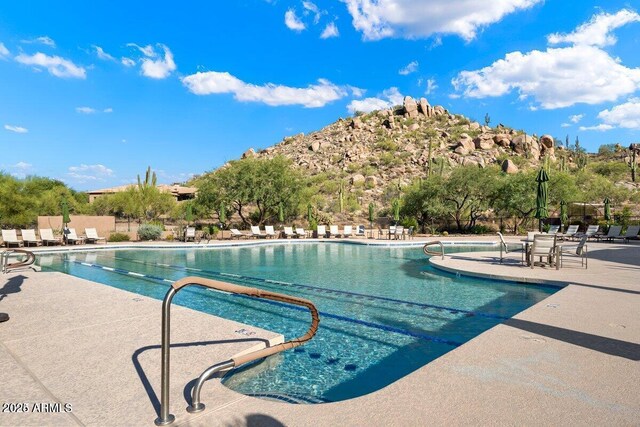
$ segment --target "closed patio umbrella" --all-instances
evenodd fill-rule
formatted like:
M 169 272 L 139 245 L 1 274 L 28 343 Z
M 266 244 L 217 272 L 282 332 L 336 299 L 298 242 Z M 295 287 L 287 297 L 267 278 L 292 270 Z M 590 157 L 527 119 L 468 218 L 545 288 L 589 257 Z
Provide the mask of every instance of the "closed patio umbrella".
M 395 199 L 392 204 L 393 218 L 396 224 L 396 226 L 400 219 L 400 203 L 398 199 Z
M 226 207 L 224 203 L 221 203 L 220 206 L 219 215 L 219 219 L 221 226 L 224 226 L 224 224 L 226 221 Z
M 67 234 L 66 232 L 68 223 L 70 222 L 69 208 L 67 202 L 65 198 L 63 198 L 61 202 L 62 217 L 63 227 L 63 237 L 65 244 L 67 240 Z
M 536 181 L 538 184 L 537 188 L 536 207 L 535 218 L 539 218 L 539 226 L 540 232 L 542 229 L 542 219 L 547 218 L 548 216 L 548 185 L 549 177 L 546 171 L 542 167 L 537 174 Z
M 279 206 L 278 215 L 278 219 L 281 224 L 285 223 L 284 222 L 284 211 L 282 203 L 280 203 Z
M 607 196 L 607 198 L 605 198 L 603 202 L 604 204 L 604 217 L 605 221 L 609 222 L 612 218 L 611 213 L 610 200 Z
M 313 219 L 312 205 L 310 204 L 308 204 L 307 209 L 307 215 L 310 226 Z

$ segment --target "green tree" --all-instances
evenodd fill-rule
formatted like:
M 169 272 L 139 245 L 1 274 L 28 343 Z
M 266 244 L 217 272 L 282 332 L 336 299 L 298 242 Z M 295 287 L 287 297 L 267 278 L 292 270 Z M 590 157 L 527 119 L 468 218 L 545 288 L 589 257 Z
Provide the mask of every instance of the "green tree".
M 423 231 L 432 222 L 443 218 L 447 213 L 447 209 L 443 203 L 444 180 L 441 176 L 433 175 L 432 176 L 419 182 L 416 182 L 406 189 L 401 214 L 404 217 L 412 217 L 416 219 Z
M 536 198 L 536 184 L 535 180 L 536 170 L 525 171 L 513 175 L 505 174 L 498 185 L 497 195 L 493 207 L 498 215 L 514 218 L 513 228 L 513 232 L 517 233 L 518 228 L 532 215 L 535 210 Z

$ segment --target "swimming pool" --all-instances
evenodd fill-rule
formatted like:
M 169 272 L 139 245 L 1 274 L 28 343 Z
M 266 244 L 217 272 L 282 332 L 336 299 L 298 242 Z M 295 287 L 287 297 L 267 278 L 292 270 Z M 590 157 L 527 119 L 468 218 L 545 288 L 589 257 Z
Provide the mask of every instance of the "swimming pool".
M 233 371 L 222 380 L 229 388 L 250 395 L 299 403 L 338 401 L 366 394 L 388 385 L 555 292 L 558 288 L 458 277 L 444 274 L 431 268 L 420 247 L 403 248 L 370 246 L 324 242 L 318 243 L 283 244 L 223 248 L 160 250 L 136 249 L 42 255 L 38 258 L 43 268 L 59 271 L 162 300 L 172 280 L 192 275 L 201 276 L 303 297 L 313 301 L 321 313 L 320 329 L 313 340 L 301 347 Z M 173 302 L 198 310 L 284 334 L 286 339 L 303 334 L 308 326 L 308 312 L 287 305 L 220 293 L 191 286 L 178 294 Z

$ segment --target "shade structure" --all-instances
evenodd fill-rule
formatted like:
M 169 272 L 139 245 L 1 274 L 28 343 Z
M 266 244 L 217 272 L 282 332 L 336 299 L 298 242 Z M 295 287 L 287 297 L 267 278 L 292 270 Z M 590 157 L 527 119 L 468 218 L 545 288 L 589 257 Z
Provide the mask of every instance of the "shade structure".
M 396 223 L 400 220 L 400 203 L 398 199 L 395 199 L 392 204 L 392 206 L 393 218 Z
M 566 226 L 568 223 L 567 204 L 563 199 L 560 203 L 560 216 L 561 224 Z
M 282 203 L 280 203 L 279 206 L 278 215 L 278 219 L 280 223 L 283 223 L 284 221 L 284 209 Z
M 543 219 L 548 217 L 548 185 L 549 177 L 546 171 L 542 167 L 538 173 L 536 179 L 537 184 L 538 182 L 537 188 L 536 207 L 535 218 Z
M 63 198 L 61 202 L 62 218 L 63 225 L 67 225 L 70 221 L 70 217 L 68 204 L 65 198 Z
M 226 222 L 226 207 L 224 203 L 222 203 L 220 204 L 219 215 L 219 220 L 222 225 Z
M 603 202 L 604 204 L 604 218 L 607 222 L 611 220 L 612 219 L 611 212 L 610 201 L 608 197 L 606 198 L 605 198 Z

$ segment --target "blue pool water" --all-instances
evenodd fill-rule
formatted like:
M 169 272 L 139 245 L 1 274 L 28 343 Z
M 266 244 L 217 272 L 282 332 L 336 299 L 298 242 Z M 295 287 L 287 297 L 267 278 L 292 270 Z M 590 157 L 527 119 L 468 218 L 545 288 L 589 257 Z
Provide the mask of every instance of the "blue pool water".
M 406 248 L 386 248 L 334 243 L 293 244 L 224 248 L 161 250 L 116 250 L 39 256 L 44 267 L 159 299 L 163 298 L 170 285 L 168 281 L 191 275 L 201 276 L 303 297 L 315 302 L 321 314 L 320 329 L 313 340 L 301 347 L 234 371 L 223 380 L 227 386 L 241 393 L 298 402 L 320 402 L 344 400 L 366 394 L 388 385 L 555 292 L 556 288 L 458 277 L 440 273 L 430 267 L 420 247 Z M 309 312 L 279 304 L 191 287 L 177 294 L 174 302 L 201 311 L 284 334 L 287 340 L 305 333 L 309 323 Z M 133 277 L 125 272 L 134 272 L 147 277 Z

